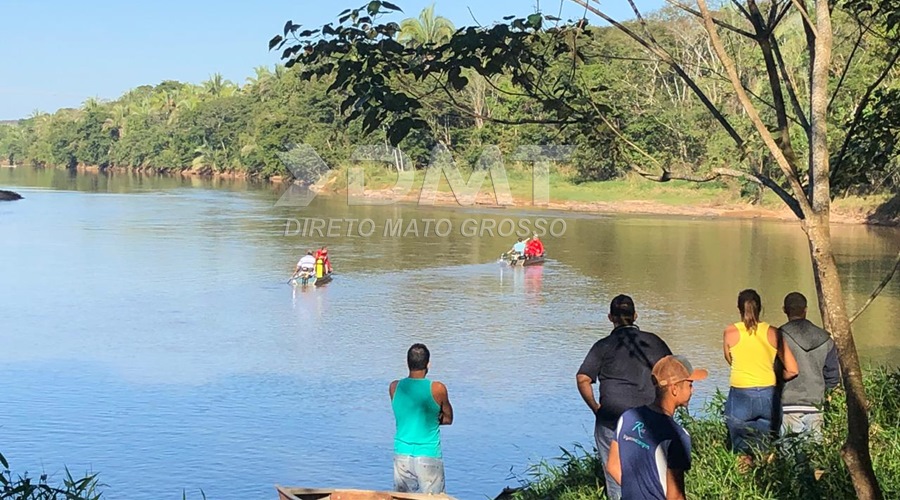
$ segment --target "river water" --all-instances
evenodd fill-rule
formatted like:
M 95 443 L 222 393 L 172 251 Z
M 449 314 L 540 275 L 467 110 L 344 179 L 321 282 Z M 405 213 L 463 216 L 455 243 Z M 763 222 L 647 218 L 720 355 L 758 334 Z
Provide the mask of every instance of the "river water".
M 797 224 L 754 220 L 711 220 L 530 211 L 399 206 L 348 206 L 346 200 L 318 197 L 308 207 L 275 207 L 281 193 L 275 187 L 188 179 L 68 174 L 62 170 L 0 169 L 0 186 L 20 191 L 26 200 L 0 204 L 0 378 L 3 384 L 0 449 L 15 471 L 61 479 L 66 465 L 72 472 L 99 471 L 108 498 L 137 500 L 195 498 L 231 500 L 277 498 L 272 485 L 390 489 L 393 422 L 387 391 L 390 380 L 405 375 L 405 350 L 414 342 L 425 342 L 432 351 L 432 377 L 446 382 L 457 419 L 442 431 L 448 492 L 462 499 L 489 498 L 526 475 L 526 464 L 560 455 L 559 447 L 591 446 L 592 418 L 575 389 L 574 374 L 591 344 L 610 330 L 605 310 L 614 294 L 628 293 L 636 299 L 641 327 L 659 333 L 675 351 L 710 369 L 711 380 L 696 384 L 694 410 L 728 381 L 721 350 L 721 331 L 737 318 L 735 299 L 740 288 L 755 287 L 764 298 L 764 319 L 780 324 L 779 299 L 794 289 L 815 297 L 805 239 Z M 835 247 L 851 310 L 855 311 L 890 268 L 900 242 L 900 231 L 858 226 L 834 226 Z M 868 363 L 897 363 L 900 338 L 890 326 L 900 321 L 900 282 L 894 281 L 854 326 L 861 355 Z M 544 237 L 550 259 L 542 268 L 507 269 L 495 260 L 513 238 L 489 235 L 486 229 L 536 225 L 540 218 L 557 236 Z M 326 243 L 337 274 L 334 283 L 319 289 L 296 291 L 285 283 L 303 250 Z

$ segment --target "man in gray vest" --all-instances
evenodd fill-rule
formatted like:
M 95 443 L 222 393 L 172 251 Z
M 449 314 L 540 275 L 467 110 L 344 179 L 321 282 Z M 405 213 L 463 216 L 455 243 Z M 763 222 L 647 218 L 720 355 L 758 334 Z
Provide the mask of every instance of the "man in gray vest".
M 784 383 L 781 400 L 783 413 L 782 434 L 806 434 L 817 440 L 821 437 L 823 418 L 820 408 L 824 401 L 826 389 L 836 388 L 840 381 L 839 366 L 835 345 L 829 334 L 806 319 L 807 311 L 807 298 L 798 292 L 791 292 L 785 297 L 783 310 L 789 321 L 780 328 L 784 339 L 796 358 L 799 368 L 799 376 Z

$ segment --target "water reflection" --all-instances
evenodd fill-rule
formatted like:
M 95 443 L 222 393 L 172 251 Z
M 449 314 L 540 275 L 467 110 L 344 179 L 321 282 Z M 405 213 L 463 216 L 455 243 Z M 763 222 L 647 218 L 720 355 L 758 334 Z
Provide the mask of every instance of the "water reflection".
M 450 387 L 459 418 L 445 436 L 450 489 L 462 499 L 494 494 L 506 484 L 509 468 L 558 454 L 558 446 L 591 441 L 592 423 L 574 387 L 573 374 L 592 344 L 611 330 L 605 311 L 612 296 L 627 292 L 637 303 L 641 326 L 662 336 L 675 352 L 690 352 L 695 363 L 711 369 L 710 381 L 698 388 L 697 405 L 728 380 L 721 352 L 721 328 L 735 318 L 737 291 L 752 286 L 763 295 L 763 320 L 780 324 L 780 298 L 793 289 L 815 297 L 806 241 L 796 223 L 540 213 L 566 219 L 566 234 L 543 239 L 552 256 L 543 266 L 511 268 L 497 264 L 497 256 L 509 247 L 509 238 L 450 236 L 392 237 L 383 233 L 387 220 L 446 217 L 458 229 L 465 220 L 536 216 L 528 211 L 375 206 L 349 207 L 344 200 L 319 197 L 304 209 L 273 207 L 280 190 L 228 181 L 130 176 L 74 176 L 55 170 L 1 169 L 0 181 L 26 193 L 25 202 L 0 205 L 3 245 L 1 297 L 4 395 L 10 409 L 0 415 L 6 438 L 3 453 L 34 470 L 42 463 L 80 465 L 88 458 L 115 494 L 141 500 L 160 499 L 159 484 L 203 487 L 210 498 L 242 500 L 270 496 L 272 482 L 389 488 L 392 418 L 385 385 L 405 371 L 404 353 L 412 342 L 426 342 L 434 355 L 434 373 Z M 897 230 L 835 225 L 834 243 L 850 310 L 855 310 L 890 268 L 900 242 Z M 894 281 L 854 326 L 861 355 L 866 361 L 897 363 L 900 341 L 890 326 L 900 321 L 900 283 Z M 300 217 L 371 218 L 379 224 L 372 238 L 284 236 L 285 220 Z M 284 284 L 300 252 L 326 244 L 340 276 L 328 286 L 303 290 Z M 515 375 L 527 377 L 527 391 L 503 390 Z M 243 470 L 248 480 L 234 486 L 233 470 Z M 186 472 L 172 471 L 171 463 L 184 463 Z

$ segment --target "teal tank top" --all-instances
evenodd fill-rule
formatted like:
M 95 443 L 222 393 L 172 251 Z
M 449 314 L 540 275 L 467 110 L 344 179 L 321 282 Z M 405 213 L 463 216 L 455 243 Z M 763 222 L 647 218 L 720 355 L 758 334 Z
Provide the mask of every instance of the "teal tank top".
M 439 423 L 440 405 L 434 400 L 431 389 L 432 381 L 426 378 L 420 379 L 405 378 L 398 382 L 392 402 L 392 406 L 396 423 L 396 430 L 394 448 L 396 454 L 405 455 L 438 458 L 442 458 L 441 449 Z

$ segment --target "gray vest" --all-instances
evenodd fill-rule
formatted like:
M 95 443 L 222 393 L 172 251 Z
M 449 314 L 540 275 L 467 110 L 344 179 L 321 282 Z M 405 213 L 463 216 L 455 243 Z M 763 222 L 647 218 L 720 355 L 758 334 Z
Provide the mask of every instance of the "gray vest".
M 791 321 L 779 328 L 784 335 L 785 342 L 796 358 L 799 369 L 799 376 L 789 381 L 785 382 L 782 397 L 782 406 L 786 412 L 795 411 L 812 411 L 823 403 L 826 386 L 824 371 L 828 354 L 835 345 L 827 332 L 805 319 Z

